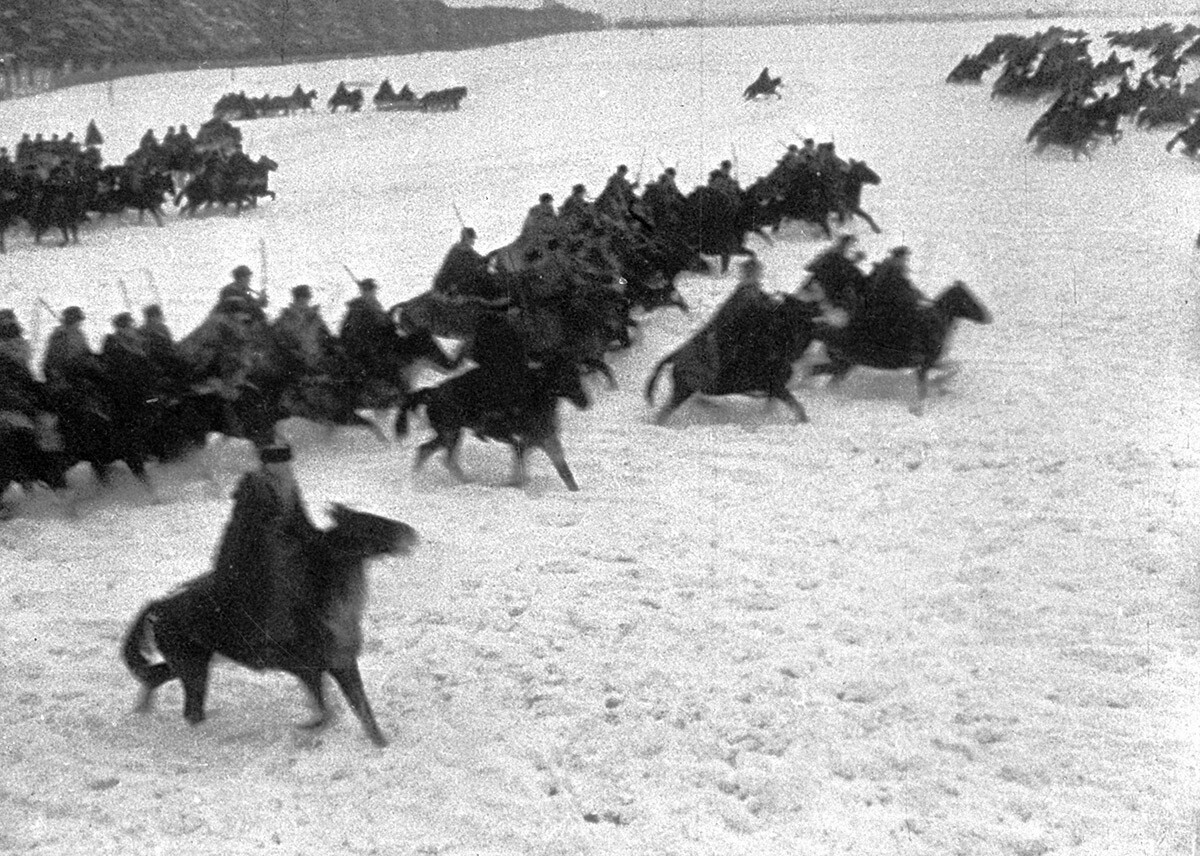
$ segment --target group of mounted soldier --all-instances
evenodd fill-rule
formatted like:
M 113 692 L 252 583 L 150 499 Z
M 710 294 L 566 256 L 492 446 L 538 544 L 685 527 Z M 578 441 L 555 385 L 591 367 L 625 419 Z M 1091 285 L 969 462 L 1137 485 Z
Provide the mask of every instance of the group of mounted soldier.
M 266 93 L 257 97 L 248 95 L 244 91 L 224 93 L 213 106 L 213 117 L 227 121 L 245 121 L 312 111 L 317 97 L 317 89 L 304 90 L 298 83 L 289 95 L 277 96 Z M 467 93 L 467 88 L 461 86 L 429 91 L 419 96 L 405 83 L 399 92 L 394 89 L 389 79 L 385 78 L 372 98 L 375 109 L 382 111 L 409 110 L 432 111 L 458 110 Z M 326 103 L 331 113 L 343 107 L 348 112 L 360 112 L 366 101 L 362 88 L 351 88 L 341 80 Z
M 143 480 L 147 460 L 168 461 L 203 447 L 210 432 L 245 438 L 262 448 L 274 442 L 276 423 L 293 415 L 333 424 L 374 425 L 355 413 L 356 409 L 396 407 L 407 389 L 406 370 L 422 355 L 450 369 L 455 364 L 428 335 L 401 336 L 376 296 L 377 284 L 369 279 L 359 282 L 360 295 L 349 302 L 337 336 L 331 332 L 312 301 L 311 287 L 302 284 L 292 289 L 292 302 L 273 320 L 268 319 L 266 295 L 251 288 L 251 269 L 239 265 L 201 325 L 180 340 L 173 338 L 159 304 L 145 306 L 140 326 L 128 311 L 117 314 L 99 352 L 92 352 L 84 327 L 86 315 L 80 306 L 66 307 L 49 337 L 40 365 L 42 380 L 36 379 L 24 330 L 11 310 L 0 310 L 0 493 L 12 482 L 62 485 L 64 473 L 78 462 L 89 461 L 102 479 L 108 465 L 122 460 Z
M 335 336 L 312 304 L 311 288 L 297 285 L 292 302 L 273 322 L 267 320 L 263 296 L 249 288 L 250 270 L 240 266 L 203 325 L 176 343 L 164 328 L 160 307 L 147 307 L 144 324 L 135 327 L 127 312 L 117 317 L 100 355 L 81 347 L 82 310 L 65 311 L 42 364 L 48 390 L 65 376 L 83 389 L 70 397 L 75 418 L 82 409 L 93 427 L 76 434 L 74 453 L 42 448 L 41 468 L 87 460 L 99 467 L 123 459 L 140 474 L 147 458 L 168 459 L 200 444 L 210 430 L 245 437 L 261 445 L 273 441 L 275 423 L 291 415 L 329 423 L 375 427 L 356 410 L 398 406 L 397 431 L 405 430 L 408 368 L 421 356 L 446 370 L 459 364 L 438 347 L 433 335 L 458 338 L 485 375 L 493 369 L 508 380 L 486 388 L 521 387 L 513 378 L 513 365 L 556 366 L 556 376 L 530 374 L 578 398 L 580 391 L 566 378 L 596 369 L 612 377 L 604 361 L 609 349 L 630 345 L 635 307 L 685 306 L 672 282 L 679 272 L 708 270 L 702 254 L 747 253 L 746 233 L 779 226 L 788 211 L 804 211 L 827 232 L 831 215 L 849 216 L 849 203 L 837 197 L 848 167 L 829 144 L 790 147 L 771 174 L 754 182 L 754 191 L 741 188 L 729 160 L 712 172 L 707 183 L 684 196 L 670 167 L 640 192 L 638 179 L 620 166 L 593 201 L 580 183 L 559 208 L 548 193 L 532 208 L 515 242 L 485 255 L 475 249 L 475 232 L 466 226 L 435 277 L 432 292 L 387 310 L 379 301 L 376 282 L 364 278 Z M 53 395 L 26 399 L 17 409 L 35 447 L 46 419 L 45 403 L 69 400 Z M 140 360 L 140 368 L 118 372 L 136 391 L 113 394 L 102 379 L 119 376 L 111 361 L 118 343 L 125 361 Z M 155 165 L 168 149 L 148 135 L 133 162 Z M 807 183 L 820 187 L 822 203 L 788 197 Z M 56 482 L 55 477 L 28 472 L 1 474 L 6 480 Z M 21 389 L 37 383 L 25 363 Z M 60 427 L 72 422 L 58 413 Z
M 163 204 L 173 196 L 176 205 L 186 198 L 183 210 L 191 215 L 201 205 L 234 205 L 238 211 L 265 195 L 275 196 L 267 187 L 268 173 L 279 165 L 265 156 L 253 161 L 242 149 L 240 131 L 221 119 L 207 121 L 193 138 L 186 125 L 170 126 L 160 142 L 151 128 L 145 132 L 137 148 L 117 164 L 104 164 L 100 149 L 104 140 L 93 122 L 81 144 L 71 133 L 62 138 L 24 135 L 15 148 L 15 158 L 0 147 L 0 251 L 4 251 L 4 234 L 18 219 L 27 222 L 38 244 L 47 231 L 58 228 L 64 244 L 78 240 L 78 227 L 94 214 L 103 217 L 129 210 L 139 211 L 139 221 L 148 211 L 161 226 Z
M 0 251 L 4 251 L 4 232 L 20 219 L 28 223 L 37 244 L 50 229 L 59 229 L 64 244 L 79 240 L 79 227 L 94 214 L 100 217 L 136 209 L 140 221 L 148 211 L 162 227 L 163 204 L 173 197 L 176 205 L 187 199 L 181 210 L 193 215 L 199 205 L 234 205 L 237 211 L 265 196 L 276 196 L 268 187 L 268 174 L 279 166 L 267 156 L 252 160 L 241 147 L 241 131 L 222 119 L 213 119 L 202 125 L 194 138 L 186 125 L 170 126 L 160 141 L 151 127 L 134 150 L 120 163 L 104 163 L 101 153 L 103 138 L 92 121 L 82 144 L 70 132 L 63 138 L 25 135 L 16 146 L 13 157 L 0 147 Z
M 213 117 L 231 121 L 246 121 L 260 118 L 283 115 L 290 115 L 294 112 L 312 111 L 317 94 L 316 90 L 305 91 L 298 83 L 292 93 L 286 96 L 276 96 L 265 94 L 259 97 L 248 96 L 244 90 L 234 93 L 227 93 L 221 96 L 214 105 L 212 112 Z
M 994 37 L 976 56 L 968 55 L 949 73 L 948 82 L 979 83 L 987 70 L 1002 63 L 1002 70 L 993 85 L 992 97 L 1035 100 L 1054 94 L 1056 99 L 1031 127 L 1026 139 L 1040 152 L 1049 145 L 1068 149 L 1076 159 L 1080 154 L 1091 157 L 1091 149 L 1105 138 L 1117 143 L 1122 134 L 1119 126 L 1122 119 L 1133 119 L 1138 127 L 1154 128 L 1166 125 L 1190 125 L 1168 148 L 1178 141 L 1185 142 L 1184 152 L 1192 157 L 1200 144 L 1200 131 L 1194 121 L 1200 112 L 1200 92 L 1195 81 L 1185 85 L 1180 76 L 1189 59 L 1200 54 L 1200 28 L 1190 24 L 1178 29 L 1166 24 L 1133 32 L 1108 32 L 1105 37 L 1112 47 L 1147 53 L 1152 63 L 1135 79 L 1137 63 L 1132 59 L 1121 60 L 1114 49 L 1105 60 L 1094 62 L 1088 49 L 1092 43 L 1085 32 L 1054 27 L 1030 36 L 1007 34 Z
M 467 87 L 459 86 L 429 91 L 419 96 L 405 83 L 399 92 L 394 89 L 389 79 L 385 78 L 372 98 L 372 104 L 377 111 L 413 111 L 436 112 L 460 109 L 461 102 L 467 96 Z M 360 112 L 365 102 L 365 96 L 361 88 L 350 89 L 344 81 L 338 83 L 333 94 L 328 101 L 329 111 L 334 112 L 344 106 L 348 112 Z

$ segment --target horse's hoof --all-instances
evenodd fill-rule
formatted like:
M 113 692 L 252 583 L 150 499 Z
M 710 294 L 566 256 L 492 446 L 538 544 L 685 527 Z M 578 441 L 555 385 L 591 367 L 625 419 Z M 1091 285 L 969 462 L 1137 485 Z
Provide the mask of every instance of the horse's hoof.
M 322 714 L 318 714 L 311 720 L 297 724 L 298 728 L 305 731 L 316 731 L 321 729 L 328 725 L 330 721 L 330 717 Z

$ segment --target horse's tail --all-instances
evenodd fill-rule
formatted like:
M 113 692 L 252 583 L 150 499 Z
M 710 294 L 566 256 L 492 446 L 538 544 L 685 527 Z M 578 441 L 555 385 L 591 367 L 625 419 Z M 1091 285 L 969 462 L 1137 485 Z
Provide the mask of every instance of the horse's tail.
M 680 352 L 676 350 L 667 355 L 656 365 L 647 381 L 644 391 L 644 396 L 647 402 L 653 404 L 654 402 L 654 390 L 659 376 L 663 368 L 668 364 L 674 362 Z
M 126 666 L 134 676 L 144 683 L 149 683 L 154 673 L 154 667 L 146 656 L 152 648 L 153 643 L 150 625 L 155 621 L 154 610 L 159 606 L 159 601 L 152 601 L 143 608 L 134 619 L 125 636 L 122 646 L 122 656 Z

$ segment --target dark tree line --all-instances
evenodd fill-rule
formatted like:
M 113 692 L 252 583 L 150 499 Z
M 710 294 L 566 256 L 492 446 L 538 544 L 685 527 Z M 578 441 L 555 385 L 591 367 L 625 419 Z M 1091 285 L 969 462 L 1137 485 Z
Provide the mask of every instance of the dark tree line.
M 353 53 L 381 53 L 457 49 L 573 31 L 603 28 L 601 17 L 550 2 L 535 10 L 503 7 L 452 8 L 437 0 L 207 0 L 203 3 L 161 3 L 154 0 L 7 0 L 0 12 L 0 53 L 13 53 L 20 63 L 33 65 L 90 64 L 137 62 L 246 61 Z

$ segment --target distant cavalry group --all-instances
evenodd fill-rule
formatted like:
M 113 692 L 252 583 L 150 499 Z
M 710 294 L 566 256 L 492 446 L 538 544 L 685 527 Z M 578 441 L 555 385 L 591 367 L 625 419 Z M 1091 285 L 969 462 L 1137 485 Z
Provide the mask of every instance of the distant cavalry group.
M 276 195 L 268 187 L 268 177 L 279 165 L 266 155 L 252 160 L 242 149 L 241 132 L 224 120 L 214 119 L 203 124 L 193 138 L 186 125 L 169 128 L 160 142 L 149 128 L 136 149 L 119 164 L 105 164 L 100 150 L 104 138 L 92 122 L 82 143 L 69 133 L 63 138 L 24 135 L 11 155 L 7 148 L 0 148 L 0 252 L 5 251 L 5 234 L 18 220 L 27 223 L 38 244 L 46 233 L 57 229 L 64 245 L 79 241 L 79 227 L 94 215 L 101 218 L 131 210 L 142 220 L 147 212 L 162 226 L 163 206 L 169 198 L 187 215 L 194 215 L 198 209 L 233 206 L 238 213 L 246 206 L 257 206 L 257 199 Z
M 318 96 L 316 89 L 304 90 L 298 83 L 290 95 L 275 95 L 249 96 L 243 91 L 226 93 L 217 100 L 212 111 L 214 117 L 228 121 L 245 121 L 312 111 Z M 405 83 L 399 92 L 395 91 L 389 79 L 385 77 L 372 99 L 375 109 L 381 111 L 408 110 L 430 112 L 459 110 L 468 88 L 459 86 L 429 91 L 419 96 Z M 364 106 L 365 98 L 362 88 L 350 88 L 345 81 L 340 81 L 327 102 L 328 111 L 360 112 Z
M 1200 150 L 1200 81 L 1181 79 L 1189 60 L 1200 55 L 1200 27 L 1190 23 L 1181 27 L 1166 23 L 1133 31 L 1109 31 L 1104 37 L 1113 49 L 1105 59 L 1096 63 L 1089 52 L 1091 41 L 1085 32 L 1054 27 L 1030 36 L 1007 34 L 995 36 L 978 54 L 965 56 L 946 78 L 951 83 L 979 83 L 986 71 L 1001 64 L 1001 70 L 993 85 L 991 97 L 1034 101 L 1054 95 L 1054 100 L 1028 131 L 1027 139 L 1038 153 L 1051 146 L 1067 149 L 1075 160 L 1081 155 L 1091 158 L 1093 148 L 1105 139 L 1115 143 L 1122 137 L 1121 120 L 1132 118 L 1139 129 L 1181 125 L 1182 129 L 1166 146 L 1169 152 L 1180 142 L 1186 155 L 1194 158 Z M 1138 61 L 1119 58 L 1116 48 L 1148 56 L 1148 66 L 1137 76 Z

